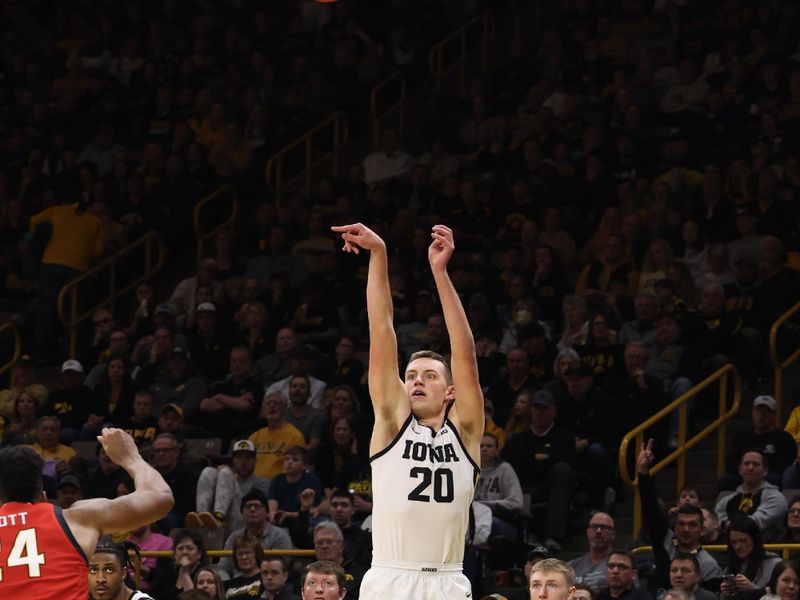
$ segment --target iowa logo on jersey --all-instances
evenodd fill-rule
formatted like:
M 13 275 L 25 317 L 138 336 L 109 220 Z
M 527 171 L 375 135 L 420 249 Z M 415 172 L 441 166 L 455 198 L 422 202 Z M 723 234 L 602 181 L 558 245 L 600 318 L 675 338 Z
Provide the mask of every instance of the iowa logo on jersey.
M 459 459 L 452 444 L 448 443 L 440 446 L 435 446 L 420 442 L 415 442 L 411 440 L 405 440 L 405 447 L 402 456 L 403 459 L 409 459 L 420 462 L 427 462 L 442 463 L 457 462 L 461 459 Z

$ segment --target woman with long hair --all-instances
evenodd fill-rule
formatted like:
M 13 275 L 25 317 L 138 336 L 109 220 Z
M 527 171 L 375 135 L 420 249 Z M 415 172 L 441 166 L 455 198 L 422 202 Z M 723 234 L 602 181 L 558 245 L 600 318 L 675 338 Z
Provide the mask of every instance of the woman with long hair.
M 353 415 L 336 417 L 331 421 L 330 432 L 330 441 L 320 445 L 315 454 L 315 471 L 322 482 L 324 488 L 336 488 L 336 479 L 345 467 L 359 466 L 368 463 L 366 442 L 360 440 L 357 436 L 357 421 Z
M 794 495 L 791 499 L 788 505 L 789 506 L 786 518 L 785 528 L 783 534 L 782 541 L 788 543 L 800 543 L 800 495 Z
M 664 238 L 657 238 L 651 242 L 645 255 L 640 275 L 639 288 L 640 290 L 653 288 L 656 282 L 667 277 L 667 269 L 674 260 L 673 254 L 669 244 Z
M 533 390 L 523 389 L 517 393 L 514 404 L 512 406 L 511 413 L 506 423 L 504 430 L 505 439 L 510 438 L 513 434 L 525 431 L 531 426 L 530 413 L 531 403 L 533 396 Z
M 616 324 L 611 323 L 609 317 L 605 312 L 599 311 L 589 317 L 589 327 L 586 342 L 575 347 L 582 360 L 591 366 L 594 374 L 598 381 L 607 379 L 608 376 L 622 371 L 624 364 L 624 346 L 617 343 L 617 336 L 614 328 Z
M 193 578 L 194 588 L 205 592 L 211 600 L 226 600 L 224 583 L 221 579 L 217 570 L 208 564 L 197 569 Z
M 800 578 L 798 574 L 798 566 L 794 561 L 788 560 L 782 560 L 773 569 L 769 584 L 765 590 L 768 595 L 770 593 L 776 596 L 781 600 L 797 600 L 800 595 Z
M 269 329 L 269 315 L 266 307 L 261 301 L 253 301 L 244 303 L 237 316 L 240 326 L 240 334 L 234 342 L 234 346 L 242 345 L 252 350 L 254 362 L 273 351 L 275 333 Z
M 728 546 L 727 550 L 728 564 L 723 573 L 723 580 L 720 587 L 720 597 L 728 598 L 737 597 L 740 593 L 749 592 L 765 587 L 769 583 L 773 570 L 781 561 L 780 557 L 766 552 L 764 548 L 762 535 L 759 526 L 752 518 L 745 516 L 737 516 L 731 523 L 728 530 Z M 734 575 L 726 579 L 725 575 Z
M 14 401 L 13 410 L 13 415 L 9 423 L 6 425 L 2 445 L 16 445 L 33 444 L 37 441 L 35 435 L 38 421 L 40 415 L 40 408 L 36 399 L 29 393 L 25 389 L 17 395 Z
M 97 386 L 96 390 L 108 412 L 108 419 L 116 425 L 125 422 L 132 414 L 133 397 L 136 391 L 136 386 L 132 380 L 130 367 L 122 356 L 113 356 L 107 361 L 105 370 Z

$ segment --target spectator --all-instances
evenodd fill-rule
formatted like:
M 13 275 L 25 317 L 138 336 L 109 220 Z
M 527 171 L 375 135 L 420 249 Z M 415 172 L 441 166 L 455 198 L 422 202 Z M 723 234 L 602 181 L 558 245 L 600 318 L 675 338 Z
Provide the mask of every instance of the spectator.
M 322 410 L 310 406 L 311 380 L 309 376 L 297 374 L 289 378 L 288 394 L 290 403 L 286 416 L 287 422 L 293 425 L 303 434 L 305 441 L 305 446 L 308 451 L 315 451 L 320 443 L 325 414 Z M 268 394 L 281 388 L 278 382 L 266 390 Z
M 90 347 L 81 352 L 82 362 L 86 367 L 91 369 L 97 364 L 106 361 L 110 356 L 110 337 L 112 333 L 116 328 L 117 324 L 111 312 L 108 309 L 102 308 L 95 311 L 92 315 L 92 323 L 94 335 Z
M 30 355 L 23 354 L 11 368 L 10 388 L 0 390 L 0 416 L 13 417 L 13 404 L 21 392 L 26 391 L 34 397 L 40 408 L 44 408 L 48 393 L 47 388 L 40 383 L 36 383 L 36 377 L 34 361 Z
M 576 295 L 584 295 L 587 291 L 594 290 L 608 293 L 614 285 L 619 286 L 629 297 L 633 297 L 638 288 L 639 274 L 625 256 L 626 244 L 625 240 L 620 234 L 610 234 L 602 258 L 585 266 L 581 272 L 575 288 Z
M 308 488 L 314 490 L 315 496 L 314 505 L 318 506 L 322 498 L 322 487 L 319 478 L 308 470 L 310 454 L 306 448 L 299 446 L 295 446 L 285 450 L 283 472 L 272 479 L 268 496 L 270 517 L 271 523 L 288 526 L 293 522 L 286 519 L 296 519 L 300 508 L 300 492 Z
M 36 440 L 36 434 L 37 424 L 41 415 L 39 405 L 35 397 L 24 390 L 14 399 L 12 418 L 4 425 L 3 432 L 2 445 L 28 445 L 33 444 Z
M 531 403 L 534 394 L 532 390 L 528 389 L 524 389 L 517 393 L 516 398 L 511 409 L 511 413 L 507 421 L 503 431 L 504 435 L 504 439 L 508 439 L 514 434 L 528 430 L 531 425 Z
M 716 513 L 723 528 L 737 516 L 749 516 L 760 530 L 760 534 L 767 540 L 778 540 L 787 510 L 786 500 L 777 487 L 765 480 L 768 470 L 765 454 L 757 449 L 748 449 L 742 455 L 738 471 L 743 481 L 734 492 L 720 497 L 716 505 Z
M 164 528 L 168 530 L 183 524 L 187 514 L 194 510 L 195 498 L 195 476 L 186 466 L 180 463 L 180 445 L 177 437 L 170 433 L 160 433 L 153 442 L 153 465 L 161 474 L 170 487 L 175 501 L 173 508 L 159 523 Z
M 618 339 L 619 343 L 624 344 L 633 341 L 643 341 L 647 344 L 652 344 L 655 337 L 655 319 L 659 311 L 659 303 L 658 298 L 652 290 L 640 290 L 636 295 L 634 302 L 635 319 L 624 323 L 620 329 Z
M 700 565 L 695 555 L 682 555 L 678 554 L 672 559 L 669 566 L 669 583 L 671 588 L 683 591 L 694 596 L 695 600 L 713 600 L 717 596 L 712 592 L 699 586 L 701 582 L 700 571 Z
M 508 420 L 515 400 L 521 392 L 533 388 L 533 378 L 530 372 L 530 366 L 527 353 L 520 348 L 515 348 L 508 351 L 505 362 L 505 369 L 490 386 L 487 395 L 492 398 L 495 408 L 496 418 L 499 424 L 505 424 Z
M 589 325 L 587 318 L 587 304 L 580 296 L 568 295 L 562 300 L 563 328 L 560 340 L 557 345 L 559 351 L 574 347 L 585 343 L 588 335 Z
M 238 314 L 240 329 L 239 334 L 234 338 L 233 345 L 248 348 L 252 353 L 253 361 L 257 361 L 271 352 L 274 335 L 274 330 L 267 310 L 263 303 L 256 301 L 251 301 L 243 304 Z
M 319 360 L 319 353 L 307 346 L 299 346 L 292 354 L 290 364 L 290 374 L 284 378 L 273 383 L 266 388 L 267 393 L 278 391 L 291 398 L 291 388 L 293 384 L 298 395 L 303 384 L 295 379 L 295 377 L 304 379 L 308 388 L 306 403 L 315 410 L 321 410 L 324 405 L 324 397 L 327 383 L 310 374 L 310 366 Z
M 265 549 L 292 549 L 293 545 L 289 536 L 285 529 L 272 524 L 269 516 L 267 499 L 259 489 L 254 488 L 242 497 L 240 506 L 244 527 L 233 531 L 225 541 L 224 549 L 233 549 L 234 541 L 244 534 L 254 537 L 260 542 L 260 546 Z M 227 557 L 223 557 L 220 561 L 219 566 L 220 570 L 232 575 L 236 572 L 233 561 Z
M 44 249 L 39 276 L 34 333 L 34 345 L 36 359 L 42 361 L 52 360 L 53 342 L 56 338 L 55 318 L 56 301 L 61 288 L 90 267 L 91 260 L 103 254 L 109 221 L 105 222 L 96 216 L 88 207 L 84 201 L 53 206 L 33 216 L 30 221 L 30 232 L 41 232 L 46 227 L 49 231 L 49 238 Z
M 761 395 L 754 398 L 751 412 L 752 428 L 742 430 L 733 436 L 726 459 L 727 473 L 721 478 L 719 486 L 720 490 L 734 490 L 741 482 L 741 476 L 737 473 L 743 454 L 749 449 L 758 449 L 763 453 L 768 465 L 766 480 L 780 488 L 785 474 L 789 477 L 788 483 L 800 482 L 800 479 L 791 480 L 795 471 L 793 467 L 797 453 L 797 446 L 791 434 L 776 427 L 776 403 L 774 397 Z M 792 489 L 793 485 L 788 485 L 786 489 Z
M 796 495 L 791 498 L 788 503 L 788 509 L 786 522 L 784 526 L 782 542 L 796 543 L 796 540 L 800 539 L 800 495 Z
M 622 345 L 616 343 L 617 334 L 610 325 L 608 316 L 601 311 L 589 317 L 589 329 L 585 343 L 575 347 L 583 362 L 587 363 L 592 369 L 596 380 L 602 385 L 607 382 L 617 379 L 623 367 L 623 359 L 624 349 Z
M 367 569 L 357 564 L 354 560 L 346 558 L 343 553 L 344 545 L 344 540 L 341 530 L 335 522 L 325 521 L 315 526 L 313 531 L 315 556 L 318 561 L 329 561 L 345 572 L 344 586 L 347 590 L 348 596 L 358 599 L 362 579 Z
M 622 432 L 629 431 L 661 410 L 667 403 L 663 383 L 647 374 L 648 352 L 646 344 L 642 341 L 632 341 L 625 346 L 624 357 L 625 375 L 612 388 L 624 416 L 621 418 Z M 664 443 L 666 439 L 666 421 L 653 426 L 650 434 L 656 437 L 658 443 Z
M 488 506 L 492 512 L 492 527 L 490 535 L 495 536 L 504 536 L 508 542 L 514 543 L 517 538 L 516 521 L 523 504 L 522 499 L 522 492 L 519 479 L 512 466 L 500 457 L 497 439 L 492 434 L 484 433 L 481 442 L 481 455 L 482 475 L 478 483 L 474 500 Z M 535 410 L 532 405 L 530 411 Z
M 225 600 L 225 582 L 223 582 L 217 569 L 210 565 L 206 565 L 197 569 L 192 578 L 194 585 L 194 589 L 185 591 L 178 595 L 178 600 L 185 600 L 185 597 L 193 593 L 201 595 L 203 600 Z M 197 599 L 200 600 L 200 595 Z
M 301 600 L 298 596 L 293 594 L 287 583 L 289 575 L 286 559 L 280 556 L 269 556 L 262 559 L 261 566 L 262 585 L 265 593 L 260 597 L 265 600 Z
M 258 538 L 247 533 L 243 533 L 233 540 L 232 555 L 235 572 L 239 574 L 225 582 L 225 588 L 226 598 L 239 599 L 251 598 L 260 596 L 263 590 L 260 568 L 261 563 L 264 557 L 264 551 Z
M 205 383 L 193 374 L 191 358 L 185 347 L 177 345 L 171 349 L 165 362 L 161 377 L 155 380 L 148 388 L 157 411 L 170 403 L 180 407 L 185 417 L 190 418 L 196 414 L 202 405 L 202 400 L 207 391 Z
M 654 460 L 653 447 L 653 440 L 649 440 L 637 458 L 637 467 L 645 526 L 649 537 L 653 543 L 656 557 L 657 575 L 657 584 L 664 585 L 671 572 L 670 561 L 679 556 L 694 556 L 698 564 L 700 579 L 704 582 L 717 579 L 721 574 L 720 567 L 714 558 L 701 546 L 704 518 L 700 508 L 689 504 L 680 505 L 675 513 L 675 523 L 671 530 L 659 506 L 654 481 L 650 475 L 650 468 Z M 658 540 L 663 540 L 662 545 L 656 545 Z
M 221 282 L 216 280 L 217 268 L 215 259 L 205 259 L 198 265 L 196 275 L 180 281 L 167 302 L 173 309 L 176 316 L 183 316 L 191 314 L 194 318 L 197 306 L 197 288 L 202 285 L 212 285 L 213 301 L 217 305 L 223 301 L 223 288 Z
M 59 479 L 57 490 L 56 504 L 63 509 L 68 509 L 76 502 L 82 500 L 84 496 L 82 483 L 76 476 L 67 474 Z
M 142 551 L 173 551 L 173 540 L 169 537 L 152 530 L 150 525 L 145 525 L 131 531 L 127 539 L 138 547 Z M 157 559 L 153 557 L 142 557 L 140 563 L 140 581 L 139 586 L 141 590 L 146 591 L 150 589 L 151 583 L 156 575 L 156 569 Z M 128 577 L 133 576 L 129 570 Z
M 248 439 L 253 442 L 256 448 L 256 462 L 254 475 L 271 479 L 282 472 L 284 457 L 288 448 L 305 444 L 304 436 L 297 428 L 286 421 L 287 400 L 285 396 L 278 392 L 265 394 L 261 409 L 261 417 L 266 419 L 267 425 L 253 433 Z
M 166 378 L 166 364 L 170 357 L 173 349 L 177 346 L 184 348 L 186 347 L 177 343 L 175 334 L 171 325 L 165 324 L 158 324 L 155 328 L 153 335 L 139 340 L 132 354 L 139 367 L 138 371 L 133 372 L 135 381 L 140 388 L 147 388 L 155 382 Z M 169 307 L 159 306 L 156 310 L 156 315 L 164 315 Z
M 541 389 L 535 394 L 531 403 L 531 429 L 514 435 L 504 445 L 502 456 L 514 468 L 523 490 L 531 495 L 531 500 L 548 503 L 548 514 L 545 530 L 546 539 L 545 546 L 552 552 L 560 552 L 562 543 L 566 540 L 569 515 L 569 508 L 573 493 L 573 463 L 575 452 L 575 441 L 572 433 L 556 424 L 556 402 L 551 393 Z
M 253 429 L 253 422 L 259 413 L 258 401 L 262 388 L 253 376 L 252 352 L 248 348 L 237 346 L 230 351 L 229 374 L 224 380 L 213 385 L 210 391 L 211 395 L 201 400 L 199 405 L 200 421 L 207 429 L 216 433 L 222 438 L 223 445 L 227 447 L 233 439 L 246 434 Z
M 233 443 L 231 453 L 231 465 L 220 467 L 205 467 L 201 473 L 197 485 L 196 506 L 197 512 L 188 512 L 186 520 L 187 526 L 195 528 L 204 527 L 215 529 L 220 526 L 224 526 L 228 532 L 241 527 L 240 510 L 241 498 L 252 489 L 259 489 L 265 496 L 269 490 L 269 479 L 253 475 L 256 455 L 255 446 L 250 440 L 243 439 Z
M 231 344 L 220 323 L 216 307 L 213 303 L 202 303 L 197 306 L 196 313 L 196 326 L 194 334 L 188 339 L 188 352 L 192 357 L 193 363 L 199 375 L 209 382 L 218 381 L 224 378 L 226 374 L 224 366 L 226 360 L 229 356 Z
M 296 335 L 293 329 L 285 327 L 278 330 L 276 335 L 275 352 L 267 355 L 258 360 L 255 366 L 255 371 L 257 374 L 266 385 L 270 385 L 277 381 L 289 376 L 292 374 L 292 359 L 299 347 Z
M 378 183 L 387 180 L 405 176 L 413 165 L 413 158 L 398 148 L 398 132 L 391 129 L 385 129 L 382 134 L 381 149 L 368 155 L 363 161 L 364 177 L 364 182 L 368 184 Z
M 101 444 L 97 444 L 96 453 L 96 459 L 97 465 L 86 481 L 86 496 L 92 498 L 107 498 L 111 499 L 116 498 L 119 494 L 119 489 L 121 485 L 128 486 L 132 486 L 130 479 L 125 470 L 111 460 L 106 453 Z
M 61 387 L 49 396 L 44 412 L 49 415 L 56 415 L 61 423 L 60 441 L 67 443 L 80 439 L 92 439 L 102 423 L 105 416 L 105 411 L 97 394 L 83 385 L 84 375 L 83 365 L 76 360 L 68 360 L 63 363 L 61 370 Z
M 614 520 L 609 514 L 602 512 L 597 512 L 592 515 L 586 528 L 586 534 L 589 548 L 589 552 L 580 557 L 574 559 L 569 562 L 579 580 L 584 585 L 589 587 L 594 594 L 607 586 L 607 569 L 608 557 L 612 550 L 616 533 Z
M 173 558 L 158 558 L 155 570 L 157 574 L 152 583 L 151 591 L 155 598 L 169 600 L 175 600 L 182 591 L 195 589 L 195 576 L 200 569 L 207 566 L 209 562 L 202 536 L 192 530 L 180 529 L 171 534 L 174 544 Z
M 314 471 L 319 477 L 324 490 L 328 493 L 334 488 L 339 473 L 346 472 L 357 472 L 369 469 L 368 442 L 364 439 L 356 436 L 356 422 L 354 417 L 343 416 L 334 419 L 331 427 L 330 442 L 321 444 L 317 449 L 314 455 Z
M 69 446 L 59 443 L 61 428 L 60 421 L 54 416 L 44 416 L 39 419 L 36 430 L 36 441 L 29 446 L 45 461 L 43 474 L 55 478 L 57 474 L 64 474 L 70 470 L 69 462 L 76 456 L 75 450 Z
M 769 582 L 774 569 L 782 561 L 779 557 L 765 551 L 762 539 L 761 530 L 755 520 L 747 516 L 741 515 L 736 517 L 730 522 L 727 554 L 728 564 L 723 573 L 723 577 L 727 574 L 734 574 L 733 579 L 724 579 L 720 586 L 720 597 L 727 598 L 764 587 Z
M 607 575 L 608 587 L 601 590 L 596 596 L 596 600 L 605 600 L 623 598 L 630 600 L 636 599 L 645 600 L 653 598 L 645 587 L 637 587 L 635 561 L 632 554 L 624 551 L 614 550 L 609 553 L 607 561 Z

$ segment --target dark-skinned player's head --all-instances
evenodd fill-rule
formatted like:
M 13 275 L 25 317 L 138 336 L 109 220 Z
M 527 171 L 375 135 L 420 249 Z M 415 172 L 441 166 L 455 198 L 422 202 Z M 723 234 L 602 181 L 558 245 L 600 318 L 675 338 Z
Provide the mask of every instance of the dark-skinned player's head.
M 43 459 L 30 448 L 13 446 L 0 450 L 0 504 L 8 502 L 37 502 L 42 496 L 43 485 L 42 480 Z

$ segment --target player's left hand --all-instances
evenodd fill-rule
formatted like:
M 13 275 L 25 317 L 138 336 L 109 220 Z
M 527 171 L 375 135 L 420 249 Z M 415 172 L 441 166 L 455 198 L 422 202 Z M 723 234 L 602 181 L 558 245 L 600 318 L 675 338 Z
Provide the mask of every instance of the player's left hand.
M 445 268 L 451 257 L 455 248 L 454 243 L 452 230 L 444 225 L 438 224 L 433 226 L 431 236 L 433 240 L 428 250 L 428 256 L 429 262 L 432 268 Z

